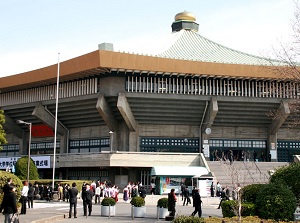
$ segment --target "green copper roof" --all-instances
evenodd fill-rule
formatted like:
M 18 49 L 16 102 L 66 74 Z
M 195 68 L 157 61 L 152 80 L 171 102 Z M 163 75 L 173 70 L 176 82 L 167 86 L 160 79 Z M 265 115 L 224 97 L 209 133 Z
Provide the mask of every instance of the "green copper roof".
M 235 50 L 214 42 L 202 36 L 196 32 L 183 29 L 177 32 L 174 32 L 149 44 L 139 47 L 135 50 L 133 50 L 133 53 L 138 53 L 138 54 L 154 56 L 166 58 L 170 58 L 186 60 L 209 62 L 213 62 L 231 64 L 263 65 L 271 65 L 270 61 L 266 58 L 260 57 L 245 53 Z M 272 60 L 272 65 L 283 65 L 281 61 Z

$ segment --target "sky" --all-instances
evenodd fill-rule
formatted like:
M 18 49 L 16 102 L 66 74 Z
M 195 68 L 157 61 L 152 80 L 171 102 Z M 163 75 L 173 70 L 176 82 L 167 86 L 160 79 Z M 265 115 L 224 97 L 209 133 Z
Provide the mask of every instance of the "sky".
M 41 68 L 76 57 L 97 50 L 99 44 L 104 42 L 114 44 L 115 52 L 119 49 L 129 51 L 135 45 L 140 45 L 171 33 L 171 26 L 176 14 L 183 11 L 192 12 L 196 17 L 196 21 L 199 25 L 199 34 L 215 42 L 234 49 L 259 56 L 262 56 L 280 43 L 290 41 L 292 32 L 291 22 L 294 18 L 295 5 L 293 0 L 180 0 L 153 0 L 149 1 L 137 0 L 31 0 L 24 1 L 18 0 L 2 1 L 0 3 L 0 77 L 8 76 Z

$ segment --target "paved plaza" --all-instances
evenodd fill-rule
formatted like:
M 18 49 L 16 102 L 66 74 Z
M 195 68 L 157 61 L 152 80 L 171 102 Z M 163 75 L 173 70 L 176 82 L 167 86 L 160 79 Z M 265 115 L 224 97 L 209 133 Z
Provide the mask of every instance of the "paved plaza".
M 131 207 L 130 203 L 125 203 L 121 198 L 121 193 L 120 195 L 120 199 L 116 207 L 116 215 L 111 217 L 105 217 L 101 216 L 101 206 L 93 204 L 93 209 L 92 216 L 85 217 L 83 214 L 82 200 L 78 199 L 77 216 L 78 218 L 74 219 L 74 218 L 69 219 L 68 216 L 69 207 L 69 203 L 65 202 L 61 202 L 55 201 L 48 202 L 41 200 L 35 201 L 33 209 L 27 209 L 27 215 L 20 215 L 20 223 L 34 223 L 57 222 L 66 223 L 87 222 L 87 220 L 92 223 L 95 222 L 130 222 L 134 221 L 139 222 L 151 222 L 164 221 L 164 219 L 157 219 L 156 211 L 157 213 L 156 204 L 158 199 L 162 197 L 168 197 L 165 195 L 153 195 L 147 195 L 146 200 L 146 218 L 136 218 L 132 219 L 131 214 Z M 203 212 L 202 216 L 207 217 L 211 216 L 222 217 L 221 209 L 217 209 L 219 202 L 219 198 L 212 198 L 202 198 L 203 204 L 202 208 Z M 177 203 L 176 210 L 176 214 L 183 215 L 190 215 L 194 209 L 192 205 L 184 206 L 180 198 Z M 0 222 L 4 222 L 4 217 L 2 214 L 0 217 Z

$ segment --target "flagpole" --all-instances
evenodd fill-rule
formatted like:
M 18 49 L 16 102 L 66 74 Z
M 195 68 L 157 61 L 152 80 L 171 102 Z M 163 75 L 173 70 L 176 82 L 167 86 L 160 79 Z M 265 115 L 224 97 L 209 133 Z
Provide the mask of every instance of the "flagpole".
M 55 172 L 56 156 L 56 149 L 57 131 L 57 120 L 58 108 L 59 90 L 59 78 L 60 64 L 59 59 L 60 53 L 58 53 L 57 73 L 57 77 L 56 92 L 56 97 L 55 114 L 55 124 L 54 139 L 54 143 L 53 160 L 53 169 L 52 186 L 52 191 L 54 191 Z

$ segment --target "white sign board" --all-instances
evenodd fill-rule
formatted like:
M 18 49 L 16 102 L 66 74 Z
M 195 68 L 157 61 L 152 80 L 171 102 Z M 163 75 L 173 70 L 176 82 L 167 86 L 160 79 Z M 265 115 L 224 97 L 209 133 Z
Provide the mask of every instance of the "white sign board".
M 209 144 L 204 144 L 203 147 L 203 151 L 204 157 L 210 157 Z
M 50 156 L 34 156 L 30 158 L 34 161 L 34 162 L 37 168 L 40 169 L 50 168 Z M 0 169 L 12 169 L 15 165 L 18 159 L 22 157 L 0 157 Z

